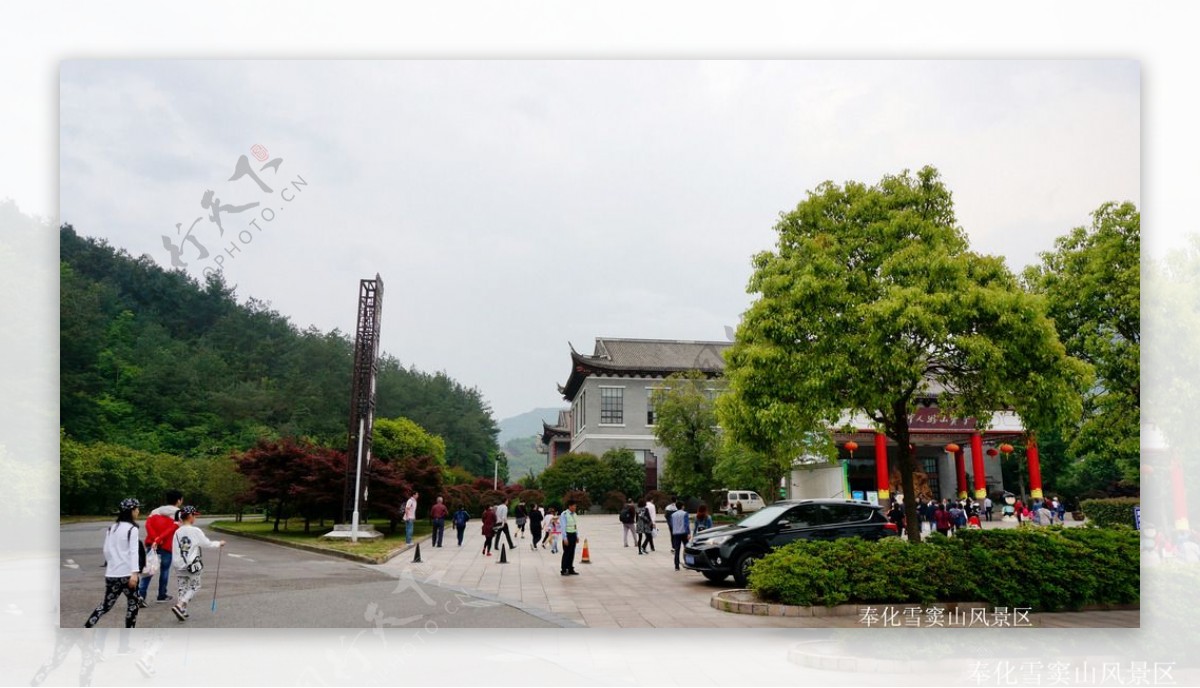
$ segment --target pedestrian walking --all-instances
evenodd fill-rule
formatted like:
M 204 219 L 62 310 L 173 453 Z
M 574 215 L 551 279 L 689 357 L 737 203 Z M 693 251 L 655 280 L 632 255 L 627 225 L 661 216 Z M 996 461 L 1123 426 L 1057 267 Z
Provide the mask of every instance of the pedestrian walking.
M 528 512 L 524 504 L 525 503 L 518 503 L 514 510 L 514 516 L 516 521 L 519 538 L 525 538 L 525 529 L 528 519 Z
M 511 536 L 507 521 L 508 512 L 508 508 L 507 504 L 503 502 L 495 506 L 495 518 L 494 533 L 495 541 L 493 545 L 493 549 L 499 549 L 501 543 L 500 540 L 502 534 L 506 538 L 508 545 L 508 549 L 512 550 L 515 546 L 514 542 Z
M 1052 502 L 1054 511 L 1061 525 L 1065 525 L 1065 501 L 1060 499 L 1059 497 L 1055 497 Z
M 495 511 L 494 507 L 489 505 L 486 508 L 482 517 L 482 527 L 481 532 L 484 538 L 484 542 L 483 549 L 481 553 L 487 556 L 491 556 L 492 542 L 495 526 Z
M 576 547 L 578 539 L 577 518 L 576 519 L 577 504 L 576 500 L 569 500 L 564 511 L 559 519 L 564 539 L 563 553 L 561 563 L 561 575 L 579 575 L 574 568 L 574 560 Z
M 680 571 L 680 556 L 683 546 L 688 541 L 690 530 L 689 516 L 681 500 L 677 500 L 674 504 L 675 508 L 668 518 L 668 526 L 671 536 L 675 570 Z
M 676 504 L 677 500 L 675 496 L 672 496 L 670 500 L 664 509 L 664 519 L 668 527 L 668 535 L 670 535 L 670 520 L 671 514 L 677 509 Z
M 637 540 L 638 554 L 648 554 L 647 549 L 654 551 L 653 535 L 654 525 L 652 518 L 650 507 L 653 505 L 645 500 L 640 500 L 637 518 Z
M 953 529 L 957 530 L 959 528 L 965 527 L 966 523 L 966 515 L 964 510 L 959 502 L 953 502 L 950 507 L 949 512 Z
M 698 508 L 694 521 L 693 532 L 693 536 L 697 535 L 705 530 L 713 527 L 713 522 L 708 510 L 707 504 L 701 503 Z
M 893 501 L 887 515 L 888 521 L 895 525 L 898 532 L 904 532 L 904 513 L 903 509 L 898 502 Z
M 211 541 L 194 523 L 199 512 L 194 506 L 188 505 L 182 508 L 180 515 L 180 527 L 175 531 L 173 546 L 176 556 L 173 563 L 177 580 L 177 603 L 172 607 L 172 611 L 181 623 L 188 618 L 188 603 L 201 588 L 201 578 L 204 565 L 202 556 L 204 548 L 219 548 L 225 546 L 225 541 Z
M 125 628 L 135 628 L 140 605 L 140 598 L 137 593 L 140 574 L 145 565 L 145 549 L 138 535 L 138 526 L 136 519 L 140 513 L 140 504 L 137 499 L 129 498 L 121 502 L 116 520 L 106 531 L 103 547 L 105 562 L 105 591 L 103 601 L 92 612 L 84 624 L 85 629 L 93 627 L 103 615 L 109 612 L 123 593 L 127 598 L 127 608 L 125 618 Z
M 934 519 L 937 532 L 944 536 L 949 537 L 953 526 L 953 521 L 948 510 L 941 505 L 936 505 Z
M 455 527 L 457 536 L 457 543 L 460 548 L 463 542 L 466 524 L 469 519 L 469 512 L 460 504 L 452 517 L 452 521 Z
M 179 490 L 171 489 L 166 492 L 164 505 L 153 510 L 145 522 L 147 536 L 145 541 L 147 556 L 157 556 L 159 560 L 157 602 L 167 602 L 175 598 L 168 593 L 169 572 L 171 567 L 173 535 L 178 526 L 178 516 L 183 497 Z M 145 608 L 150 583 L 154 575 L 142 575 L 139 582 L 139 595 L 141 607 Z
M 1037 521 L 1040 525 L 1047 526 L 1053 525 L 1054 516 L 1047 502 L 1042 501 L 1037 512 Z
M 405 522 L 405 540 L 407 545 L 412 543 L 419 493 L 414 491 L 405 504 L 403 514 L 403 519 Z
M 433 529 L 432 538 L 433 542 L 432 547 L 441 548 L 443 543 L 445 520 L 449 515 L 449 509 L 443 504 L 443 499 L 440 495 L 431 509 L 430 514 Z
M 629 539 L 632 534 L 636 543 L 637 539 L 636 530 L 636 508 L 632 499 L 628 498 L 621 510 L 619 516 L 619 521 L 622 525 L 623 533 L 623 541 L 624 547 L 629 547 Z
M 991 522 L 993 519 L 993 512 L 994 506 L 990 496 L 985 496 L 983 503 L 984 514 L 986 521 Z
M 542 536 L 542 529 L 543 513 L 534 502 L 528 512 L 529 526 L 531 538 L 531 549 L 537 550 Z
M 547 513 L 545 521 L 547 525 L 546 532 L 543 538 L 542 546 L 545 547 L 546 541 L 550 542 L 552 554 L 558 554 L 558 546 L 561 535 L 561 527 L 558 513 L 554 508 L 550 508 Z

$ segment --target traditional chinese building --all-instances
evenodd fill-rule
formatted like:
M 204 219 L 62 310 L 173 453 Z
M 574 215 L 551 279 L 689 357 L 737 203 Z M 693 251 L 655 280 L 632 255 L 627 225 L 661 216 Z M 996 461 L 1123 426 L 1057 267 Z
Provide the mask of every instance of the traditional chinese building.
M 590 453 L 599 456 L 610 449 L 625 448 L 632 451 L 636 459 L 646 469 L 646 490 L 656 489 L 665 467 L 666 449 L 657 443 L 654 433 L 655 418 L 652 393 L 664 387 L 664 381 L 670 374 L 695 370 L 703 373 L 713 381 L 712 391 L 714 395 L 721 386 L 720 378 L 724 369 L 723 351 L 730 346 L 728 342 L 604 338 L 597 338 L 592 355 L 578 353 L 571 347 L 571 370 L 566 383 L 558 386 L 559 391 L 570 405 L 570 410 L 560 415 L 559 426 L 544 428 L 543 443 L 548 446 L 561 439 L 564 420 L 569 434 L 569 451 Z
M 556 426 L 544 425 L 542 442 L 551 463 L 565 451 L 590 453 L 598 456 L 613 448 L 628 448 L 646 469 L 646 489 L 656 489 L 665 467 L 667 450 L 656 442 L 652 392 L 665 386 L 665 378 L 674 373 L 697 370 L 709 377 L 713 396 L 723 388 L 724 352 L 731 342 L 601 338 L 596 338 L 594 352 L 588 356 L 571 349 L 571 370 L 566 383 L 557 388 L 571 407 L 560 413 Z M 911 447 L 924 474 L 917 491 L 939 499 L 996 494 L 1004 490 L 999 458 L 1015 444 L 1024 447 L 1028 462 L 1030 492 L 1035 498 L 1043 496 L 1036 445 L 1027 439 L 1020 418 L 1011 411 L 998 411 L 983 428 L 973 418 L 959 419 L 942 415 L 936 405 L 936 387 L 909 418 Z M 845 472 L 834 481 L 817 481 L 800 459 L 787 496 L 865 498 L 884 502 L 899 492 L 898 449 L 866 416 L 846 414 L 834 427 L 843 429 L 833 434 Z

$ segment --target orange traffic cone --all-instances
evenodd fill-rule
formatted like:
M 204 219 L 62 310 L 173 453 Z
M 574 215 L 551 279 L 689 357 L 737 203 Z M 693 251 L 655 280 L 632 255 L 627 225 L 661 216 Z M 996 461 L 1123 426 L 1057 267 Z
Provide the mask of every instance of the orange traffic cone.
M 585 539 L 583 545 L 581 564 L 590 564 L 589 550 L 588 543 L 587 539 Z

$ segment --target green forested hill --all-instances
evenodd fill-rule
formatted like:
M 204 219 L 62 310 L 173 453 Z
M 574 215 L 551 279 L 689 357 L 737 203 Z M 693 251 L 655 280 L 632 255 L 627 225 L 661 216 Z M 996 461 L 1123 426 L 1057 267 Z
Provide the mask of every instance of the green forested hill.
M 298 328 L 285 317 L 253 298 L 242 305 L 218 278 L 201 285 L 183 273 L 163 270 L 147 257 L 135 258 L 100 241 L 79 236 L 69 224 L 61 227 L 61 424 L 67 437 L 84 443 L 103 442 L 145 451 L 183 456 L 210 456 L 248 448 L 259 437 L 303 436 L 333 447 L 341 447 L 346 439 L 353 335 Z M 478 390 L 465 387 L 443 373 L 429 374 L 402 366 L 396 358 L 383 354 L 377 388 L 377 416 L 405 416 L 445 440 L 447 460 L 478 475 L 491 474 L 491 456 L 497 449 L 497 427 Z

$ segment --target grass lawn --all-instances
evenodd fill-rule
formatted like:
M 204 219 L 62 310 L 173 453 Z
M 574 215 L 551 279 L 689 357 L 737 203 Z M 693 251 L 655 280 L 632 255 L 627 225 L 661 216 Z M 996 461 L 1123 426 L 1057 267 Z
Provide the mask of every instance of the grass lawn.
M 217 521 L 212 524 L 234 532 L 247 534 L 287 543 L 301 543 L 307 546 L 334 551 L 351 553 L 369 558 L 379 563 L 384 562 L 389 554 L 405 546 L 404 526 L 401 522 L 395 534 L 389 533 L 389 524 L 385 521 L 372 521 L 378 531 L 384 534 L 383 538 L 374 541 L 366 540 L 355 543 L 345 540 L 330 540 L 319 537 L 332 530 L 332 523 L 320 528 L 315 522 L 310 525 L 310 533 L 304 534 L 303 519 L 291 519 L 286 524 L 281 520 L 279 532 L 273 531 L 274 520 L 265 522 L 258 518 L 250 518 L 239 522 L 228 520 Z M 433 526 L 427 521 L 416 521 L 414 531 L 414 540 L 429 534 Z

